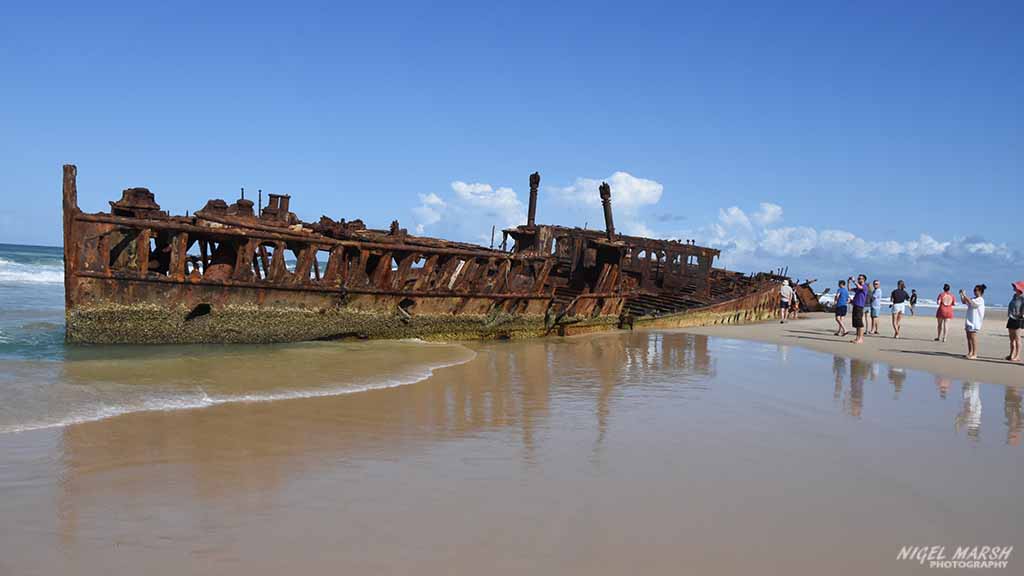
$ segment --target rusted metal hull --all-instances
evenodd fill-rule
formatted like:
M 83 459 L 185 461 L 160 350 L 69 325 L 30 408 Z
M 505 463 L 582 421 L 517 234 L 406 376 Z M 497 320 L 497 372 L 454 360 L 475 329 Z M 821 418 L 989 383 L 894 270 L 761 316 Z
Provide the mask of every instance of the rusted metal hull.
M 512 314 L 492 310 L 493 299 L 460 297 L 434 298 L 425 306 L 439 312 L 426 311 L 406 316 L 398 312 L 403 295 L 341 294 L 336 292 L 292 291 L 269 288 L 158 283 L 124 279 L 80 278 L 78 288 L 91 296 L 76 304 L 67 314 L 67 339 L 72 342 L 95 343 L 261 343 L 349 338 L 407 338 L 446 339 L 507 338 L 541 335 L 545 330 L 542 300 L 533 305 L 540 313 L 523 312 Z M 458 315 L 446 311 L 460 308 Z M 197 308 L 206 313 L 194 314 Z
M 563 335 L 646 326 L 673 327 L 762 320 L 776 313 L 779 277 L 768 274 L 748 276 L 711 268 L 718 251 L 693 244 L 616 235 L 611 225 L 610 191 L 602 187 L 608 232 L 529 224 L 505 231 L 501 250 L 410 235 L 395 222 L 389 231 L 367 229 L 359 222 L 334 221 L 324 216 L 316 225 L 300 221 L 288 209 L 289 197 L 271 195 L 269 204 L 256 210 L 244 198 L 231 205 L 216 199 L 192 216 L 168 216 L 147 189 L 128 189 L 107 213 L 87 214 L 78 209 L 75 166 L 64 167 L 64 226 L 67 341 L 77 343 L 254 343 L 353 338 L 479 339 Z M 540 178 L 531 175 L 531 216 Z M 511 250 L 503 248 L 510 236 L 516 243 Z

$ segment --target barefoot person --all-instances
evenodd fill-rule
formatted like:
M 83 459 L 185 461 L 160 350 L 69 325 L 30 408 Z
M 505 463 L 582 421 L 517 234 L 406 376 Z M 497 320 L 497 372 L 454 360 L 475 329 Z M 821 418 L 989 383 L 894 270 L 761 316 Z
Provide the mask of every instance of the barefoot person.
M 844 323 L 844 319 L 847 314 L 849 298 L 849 294 L 845 280 L 840 280 L 838 284 L 838 290 L 836 294 L 834 302 L 835 318 L 838 327 L 835 336 L 846 336 L 848 331 Z
M 853 319 L 852 324 L 856 331 L 856 337 L 852 342 L 856 344 L 864 343 L 864 319 L 868 288 L 866 284 L 866 277 L 863 273 L 857 276 L 856 284 L 854 288 L 854 294 L 852 302 L 853 308 Z
M 937 322 L 937 336 L 934 341 L 946 342 L 948 330 L 948 321 L 954 317 L 954 313 L 955 297 L 950 293 L 951 288 L 949 284 L 944 284 L 943 291 L 937 296 L 936 301 L 938 306 L 936 314 Z
M 866 300 L 863 312 L 863 319 L 865 330 L 865 334 L 869 334 L 871 325 L 870 320 L 870 307 L 871 283 L 865 278 Z
M 780 288 L 780 299 L 781 319 L 780 323 L 785 323 L 788 318 L 791 302 L 796 294 L 793 289 L 789 284 L 789 279 L 784 279 Z
M 1012 284 L 1014 293 L 1007 307 L 1007 326 L 1010 343 L 1010 354 L 1004 359 L 1017 362 L 1021 361 L 1021 350 L 1020 333 L 1023 326 L 1024 328 L 1024 281 L 1019 281 Z
M 918 298 L 917 294 L 916 289 L 912 289 L 909 301 L 909 312 L 911 316 L 914 316 L 916 311 L 916 306 Z
M 870 323 L 868 332 L 872 334 L 879 334 L 879 319 L 881 311 L 881 304 L 882 292 L 879 280 L 873 280 L 872 287 L 869 299 L 870 307 Z
M 968 352 L 965 358 L 973 360 L 977 358 L 977 336 L 982 327 L 985 311 L 985 302 L 983 297 L 986 287 L 983 283 L 974 287 L 973 292 L 973 297 L 968 297 L 962 288 L 959 292 L 960 299 L 968 308 L 965 320 L 965 328 L 968 346 Z
M 901 323 L 903 316 L 906 311 L 907 303 L 910 298 L 905 289 L 905 284 L 903 280 L 899 280 L 897 284 L 897 288 L 891 292 L 892 312 L 892 324 L 894 331 L 894 338 L 899 338 Z

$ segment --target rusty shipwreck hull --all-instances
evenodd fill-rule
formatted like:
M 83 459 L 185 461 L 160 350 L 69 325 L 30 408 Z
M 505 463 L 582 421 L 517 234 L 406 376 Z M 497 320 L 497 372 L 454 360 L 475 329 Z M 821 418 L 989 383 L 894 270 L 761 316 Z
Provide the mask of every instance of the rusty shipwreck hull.
M 605 211 L 606 231 L 535 224 L 539 174 L 530 175 L 530 209 L 527 224 L 503 231 L 500 249 L 411 235 L 394 222 L 389 230 L 370 230 L 359 221 L 334 220 L 325 216 L 316 223 L 303 222 L 289 211 L 290 196 L 271 194 L 256 207 L 243 197 L 232 204 L 213 199 L 193 215 L 173 216 L 161 211 L 152 193 L 143 188 L 126 189 L 108 212 L 84 213 L 77 205 L 77 167 L 66 165 L 63 180 L 66 317 L 66 340 L 79 343 L 156 343 L 275 342 L 346 338 L 392 338 L 467 339 L 562 335 L 646 326 L 671 327 L 766 320 L 776 313 L 779 275 L 744 275 L 711 267 L 719 251 L 684 242 L 625 236 L 614 232 L 608 186 L 599 189 Z

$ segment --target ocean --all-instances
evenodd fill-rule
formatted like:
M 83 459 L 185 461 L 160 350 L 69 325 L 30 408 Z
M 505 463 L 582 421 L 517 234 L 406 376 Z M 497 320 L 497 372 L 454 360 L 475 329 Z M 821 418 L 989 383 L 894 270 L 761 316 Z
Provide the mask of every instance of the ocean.
M 0 244 L 0 359 L 29 358 L 55 360 L 63 356 L 64 305 L 62 249 L 55 247 L 44 247 Z

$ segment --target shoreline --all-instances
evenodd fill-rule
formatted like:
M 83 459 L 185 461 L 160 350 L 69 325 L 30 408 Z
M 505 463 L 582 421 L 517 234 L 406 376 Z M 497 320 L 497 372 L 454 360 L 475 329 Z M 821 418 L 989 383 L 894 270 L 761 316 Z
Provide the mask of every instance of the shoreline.
M 852 344 L 853 330 L 846 337 L 834 336 L 836 325 L 832 313 L 801 314 L 800 319 L 781 324 L 777 321 L 743 325 L 686 328 L 682 330 L 688 333 L 793 346 L 868 361 L 882 362 L 895 366 L 924 371 L 956 379 L 1014 386 L 1024 384 L 1024 364 L 1003 360 L 1009 350 L 1008 338 L 1005 326 L 1005 313 L 996 310 L 986 316 L 984 326 L 979 336 L 979 357 L 975 360 L 966 360 L 966 340 L 961 317 L 950 321 L 947 343 L 934 342 L 936 326 L 934 316 L 921 316 L 903 317 L 900 340 L 892 338 L 892 327 L 888 316 L 883 316 L 879 335 L 866 335 L 864 344 Z M 848 330 L 851 317 L 847 316 Z

